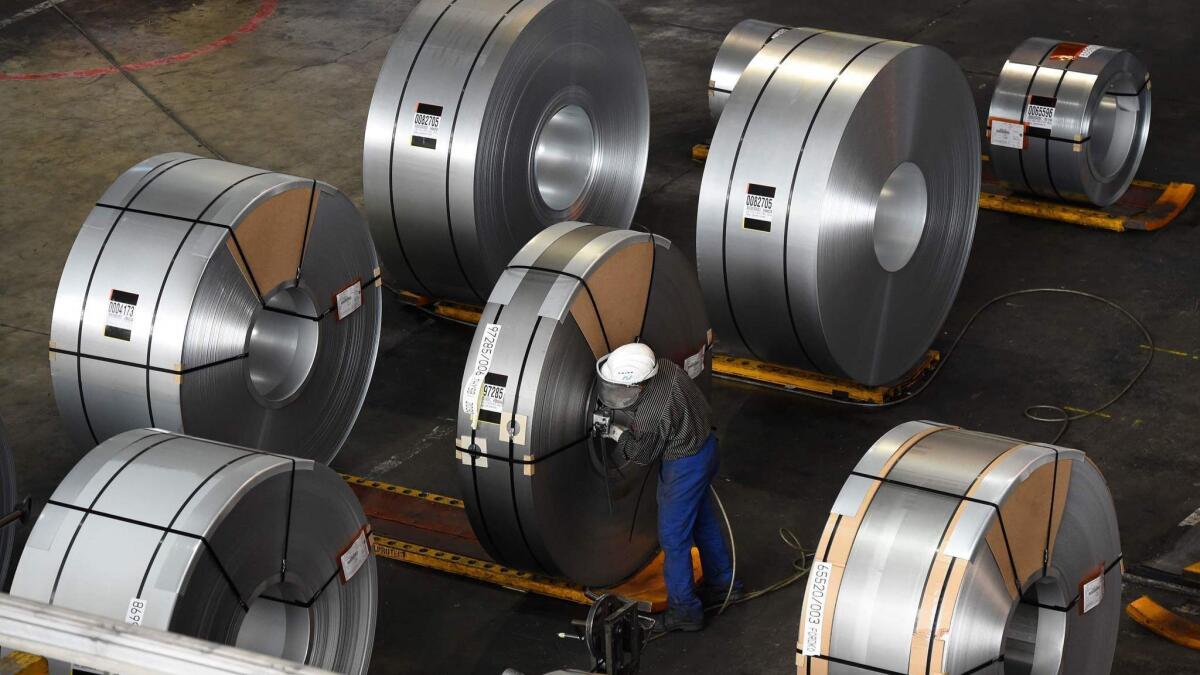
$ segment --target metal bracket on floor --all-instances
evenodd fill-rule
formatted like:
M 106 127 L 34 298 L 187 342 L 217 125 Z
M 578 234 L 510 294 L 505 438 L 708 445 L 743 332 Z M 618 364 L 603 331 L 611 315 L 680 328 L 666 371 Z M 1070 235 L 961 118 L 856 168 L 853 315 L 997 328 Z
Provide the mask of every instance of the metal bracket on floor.
M 346 474 L 341 475 L 361 501 L 372 528 L 372 547 L 377 556 L 480 581 L 513 590 L 534 593 L 582 605 L 591 605 L 601 593 L 606 593 L 635 603 L 642 612 L 661 612 L 666 606 L 666 590 L 662 575 L 662 557 L 661 553 L 633 577 L 613 588 L 592 590 L 571 582 L 508 567 L 489 559 L 471 530 L 463 502 L 455 498 Z M 698 550 L 692 548 L 693 567 L 699 580 L 700 570 Z
M 1169 224 L 1180 214 L 1195 195 L 1196 185 L 1182 182 L 1160 183 L 1142 180 L 1134 180 L 1128 190 L 1116 203 L 1104 208 L 1049 201 L 1016 193 L 1004 185 L 991 170 L 989 157 L 984 154 L 979 205 L 981 208 L 1117 232 L 1158 230 Z M 693 161 L 703 164 L 708 157 L 709 144 L 698 144 L 693 146 L 691 153 Z
M 823 395 L 831 398 L 868 403 L 885 403 L 901 397 L 918 386 L 935 371 L 941 358 L 940 352 L 930 349 L 918 364 L 898 382 L 891 385 L 871 387 L 851 381 L 822 374 L 754 360 L 720 354 L 713 354 L 713 372 L 717 377 L 787 391 L 801 391 Z

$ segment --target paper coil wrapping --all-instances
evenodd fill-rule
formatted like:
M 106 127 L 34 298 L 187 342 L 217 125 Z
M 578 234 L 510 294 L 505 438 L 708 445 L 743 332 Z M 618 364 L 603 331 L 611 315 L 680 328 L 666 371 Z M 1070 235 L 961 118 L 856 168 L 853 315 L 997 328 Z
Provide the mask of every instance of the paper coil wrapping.
M 472 526 L 489 555 L 505 564 L 558 576 L 591 586 L 605 586 L 630 576 L 648 561 L 656 549 L 656 466 L 629 465 L 619 470 L 606 464 L 607 450 L 588 434 L 595 405 L 595 360 L 617 347 L 639 338 L 659 355 L 683 365 L 707 392 L 710 374 L 709 327 L 690 261 L 665 239 L 642 233 L 566 221 L 546 229 L 521 249 L 501 276 L 482 314 L 464 373 L 458 423 L 458 472 Z
M 13 581 L 11 594 L 106 617 L 244 648 L 343 673 L 365 673 L 369 662 L 377 607 L 377 575 L 365 517 L 356 497 L 335 472 L 314 461 L 266 453 L 154 430 L 132 430 L 109 439 L 87 454 L 60 483 L 31 531 Z
M 909 422 L 889 431 L 864 455 L 839 493 L 818 547 L 806 595 L 797 654 L 800 673 L 844 675 L 867 673 L 928 673 L 1001 675 L 1008 672 L 1108 674 L 1113 657 L 1121 608 L 1121 550 L 1113 501 L 1100 471 L 1078 450 L 1035 444 L 923 422 Z
M 741 75 L 754 57 L 765 45 L 790 28 L 782 25 L 753 19 L 746 19 L 737 24 L 725 37 L 716 55 L 710 77 L 708 88 L 710 111 L 714 122 L 719 121 L 727 101 Z
M 1117 201 L 1133 181 L 1148 139 L 1151 107 L 1150 76 L 1145 66 L 1130 52 L 1116 48 L 1030 37 L 1012 53 L 1003 67 L 991 101 L 988 121 L 989 153 L 996 175 L 1015 188 L 1045 197 L 1107 205 Z
M 870 385 L 896 380 L 918 361 L 942 325 L 958 289 L 974 233 L 980 173 L 974 104 L 965 77 L 950 56 L 930 47 L 796 27 L 773 39 L 752 61 L 734 89 L 715 132 L 702 183 L 697 224 L 697 263 L 708 308 L 723 350 L 757 359 L 845 377 Z
M 346 438 L 366 395 L 379 340 L 381 303 L 376 256 L 367 227 L 348 198 L 326 183 L 178 153 L 155 156 L 126 171 L 106 192 L 84 222 L 63 270 L 55 303 L 51 331 L 51 370 L 56 400 L 70 434 L 81 447 L 90 447 L 124 430 L 149 426 L 329 461 Z
M 483 304 L 501 271 L 518 249 L 544 227 L 563 220 L 584 219 L 620 228 L 630 225 L 643 180 L 648 146 L 648 93 L 636 38 L 617 10 L 604 0 L 424 0 L 404 22 L 382 68 L 371 103 L 364 145 L 364 196 L 369 219 L 387 269 L 402 287 L 426 295 Z

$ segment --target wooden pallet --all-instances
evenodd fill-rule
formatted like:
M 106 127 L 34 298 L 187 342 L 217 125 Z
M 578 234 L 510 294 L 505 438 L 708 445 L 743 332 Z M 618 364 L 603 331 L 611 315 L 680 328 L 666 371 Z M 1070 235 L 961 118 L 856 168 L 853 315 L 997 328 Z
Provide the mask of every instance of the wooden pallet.
M 661 553 L 635 576 L 612 588 L 588 589 L 568 581 L 507 567 L 491 559 L 473 533 L 462 501 L 455 498 L 349 475 L 341 474 L 358 497 L 373 529 L 372 544 L 377 556 L 464 577 L 518 591 L 535 593 L 583 605 L 590 605 L 597 594 L 611 593 L 625 600 L 637 602 L 642 612 L 657 612 L 666 609 L 667 594 L 662 575 L 663 557 Z M 693 565 L 697 581 L 701 578 L 698 550 L 692 549 Z

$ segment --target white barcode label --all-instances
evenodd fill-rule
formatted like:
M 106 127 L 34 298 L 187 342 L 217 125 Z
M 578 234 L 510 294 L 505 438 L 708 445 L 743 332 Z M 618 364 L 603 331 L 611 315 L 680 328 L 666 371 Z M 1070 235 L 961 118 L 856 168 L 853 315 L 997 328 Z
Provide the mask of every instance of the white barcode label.
M 1080 51 L 1077 58 L 1086 58 L 1090 57 L 1093 53 L 1102 47 L 1101 45 L 1089 44 Z
M 1086 613 L 1100 605 L 1104 596 L 1104 575 L 1102 571 L 1097 577 L 1084 583 L 1082 589 L 1082 612 Z
M 775 187 L 749 183 L 747 187 L 743 211 L 743 228 L 764 232 L 770 232 L 773 220 L 774 206 L 774 200 L 776 193 Z
M 814 562 L 809 573 L 809 581 L 805 596 L 802 630 L 803 640 L 803 656 L 820 656 L 823 639 L 823 627 L 825 619 L 825 612 L 833 566 L 827 562 Z
M 443 107 L 426 103 L 418 103 L 413 120 L 411 138 L 411 146 L 429 149 L 436 149 Z
M 357 280 L 336 295 L 336 316 L 339 321 L 345 318 L 362 306 L 362 297 L 361 282 Z
M 144 619 L 146 607 L 146 603 L 143 599 L 134 597 L 129 602 L 127 613 L 125 619 L 126 624 L 136 625 L 141 626 Z
M 111 289 L 104 331 L 104 336 L 128 341 L 131 339 L 137 303 L 139 298 L 138 294 L 120 290 Z
M 472 366 L 472 370 L 462 394 L 462 411 L 468 415 L 476 416 L 476 405 L 485 376 L 489 373 L 501 326 L 497 324 L 487 324 L 484 329 L 478 349 Z
M 367 561 L 371 552 L 369 541 L 369 536 L 365 527 L 359 532 L 347 549 L 339 556 L 340 574 L 342 583 L 348 583 Z
M 1055 106 L 1031 102 L 1026 109 L 1026 118 L 1030 127 L 1049 130 L 1053 128 L 1055 113 Z
M 992 145 L 1017 149 L 1025 149 L 1025 125 L 1021 123 L 997 119 L 992 119 L 990 131 L 990 141 Z

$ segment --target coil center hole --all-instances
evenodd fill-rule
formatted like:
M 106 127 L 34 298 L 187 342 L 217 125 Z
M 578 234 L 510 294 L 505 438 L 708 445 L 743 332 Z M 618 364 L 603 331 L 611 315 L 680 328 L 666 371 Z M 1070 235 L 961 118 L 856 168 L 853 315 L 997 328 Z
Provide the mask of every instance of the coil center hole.
M 239 628 L 234 646 L 300 663 L 306 663 L 310 649 L 312 626 L 311 609 L 280 602 L 276 598 L 299 595 L 292 584 L 280 583 L 267 589 L 249 604 L 249 609 Z
M 284 286 L 268 294 L 265 307 L 258 310 L 252 324 L 246 345 L 247 357 L 246 371 L 252 391 L 269 404 L 284 404 L 294 399 L 308 380 L 316 360 L 319 342 L 319 322 L 306 317 L 316 317 L 319 313 L 310 293 L 299 286 Z
M 882 186 L 875 208 L 873 235 L 874 250 L 880 265 L 889 272 L 896 272 L 905 267 L 914 255 L 922 238 L 927 218 L 928 202 L 927 184 L 922 171 L 915 163 L 904 161 L 896 167 Z
M 1114 96 L 1106 93 L 1100 100 L 1093 114 L 1090 129 L 1090 141 L 1089 156 L 1095 173 L 1100 180 L 1108 180 L 1117 174 L 1124 166 L 1135 144 L 1135 136 L 1138 132 L 1138 122 L 1140 102 L 1137 96 Z
M 539 133 L 533 159 L 534 181 L 541 199 L 551 210 L 562 211 L 573 205 L 582 194 L 592 174 L 596 153 L 596 141 L 594 128 L 589 115 L 581 106 L 570 104 L 561 108 L 548 119 Z
M 1065 606 L 1068 602 L 1059 582 L 1054 577 L 1045 577 L 1034 584 L 1024 593 L 1012 612 L 1005 628 L 1003 648 L 1005 675 L 1053 675 L 1060 672 L 1066 636 L 1066 612 L 1051 608 Z

